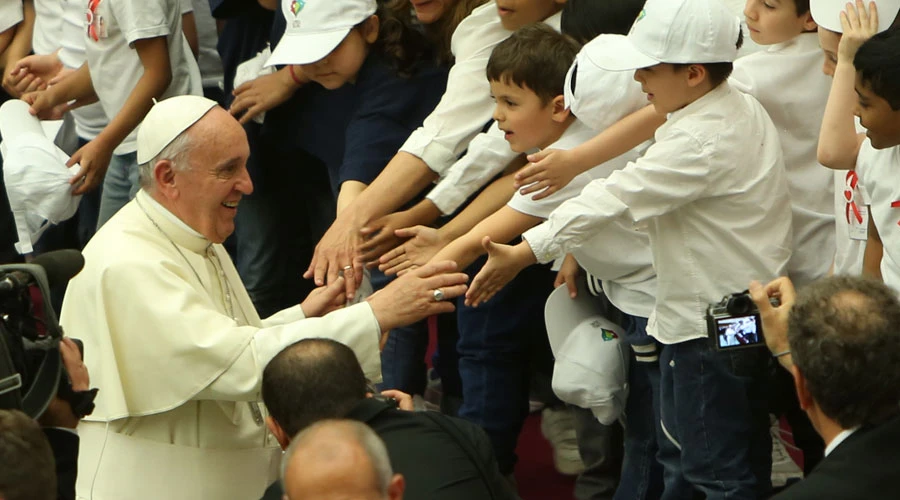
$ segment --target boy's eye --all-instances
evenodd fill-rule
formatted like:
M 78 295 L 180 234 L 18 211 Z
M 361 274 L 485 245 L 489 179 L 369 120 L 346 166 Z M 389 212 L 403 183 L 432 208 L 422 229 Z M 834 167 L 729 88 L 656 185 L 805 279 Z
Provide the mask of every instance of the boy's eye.
M 767 2 L 764 2 L 763 5 L 768 9 L 773 10 L 777 7 Z

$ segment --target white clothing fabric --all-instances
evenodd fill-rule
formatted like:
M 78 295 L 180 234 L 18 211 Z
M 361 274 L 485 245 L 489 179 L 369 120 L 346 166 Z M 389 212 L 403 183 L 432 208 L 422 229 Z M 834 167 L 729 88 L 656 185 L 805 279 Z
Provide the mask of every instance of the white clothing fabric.
M 98 231 L 84 250 L 85 269 L 69 283 L 60 320 L 68 335 L 84 340 L 86 360 L 94 385 L 101 388 L 94 413 L 82 421 L 77 496 L 97 500 L 128 498 L 258 498 L 274 477 L 279 449 L 264 427 L 265 410 L 261 406 L 260 385 L 263 367 L 283 348 L 303 338 L 330 337 L 353 348 L 367 376 L 377 378 L 380 372 L 378 341 L 381 332 L 370 306 L 365 302 L 319 318 L 306 319 L 299 305 L 261 321 L 224 248 L 175 223 L 143 190 Z
M 86 55 L 93 85 L 100 102 L 107 116 L 114 118 L 122 108 L 143 74 L 143 66 L 133 44 L 138 40 L 166 36 L 167 40 L 172 79 L 161 98 L 187 94 L 202 95 L 199 70 L 183 34 L 181 18 L 182 6 L 179 0 L 101 0 L 92 16 L 93 22 L 85 26 Z M 117 156 L 136 151 L 136 127 L 114 151 Z
M 32 51 L 38 55 L 51 54 L 59 48 L 59 43 L 58 38 L 62 28 L 63 20 L 63 10 L 61 2 L 66 0 L 33 0 L 35 15 L 34 25 L 32 37 Z M 82 5 L 82 14 L 84 11 L 84 5 Z
M 744 34 L 742 47 L 738 50 L 738 56 L 740 57 L 754 53 L 764 49 L 757 44 L 750 38 L 745 17 L 743 13 L 746 5 L 746 0 L 723 0 L 728 8 L 741 19 L 742 30 Z
M 868 211 L 866 207 L 870 201 L 867 189 L 858 178 L 858 174 L 853 170 L 848 171 L 836 170 L 833 174 L 835 191 L 834 195 L 835 225 L 835 258 L 833 274 L 857 276 L 861 276 L 866 243 L 868 220 Z
M 217 49 L 218 37 L 216 22 L 211 13 L 210 6 L 208 0 L 193 0 L 193 12 L 198 34 L 199 46 L 199 55 L 198 62 L 203 88 L 224 88 L 224 72 L 220 56 Z
M 18 24 L 24 20 L 23 7 L 22 0 L 4 0 L 0 2 L 0 33 Z
M 866 186 L 869 207 L 868 214 L 872 219 L 883 245 L 883 254 L 880 266 L 883 282 L 900 292 L 900 185 L 897 181 L 900 164 L 900 146 L 879 150 L 873 148 L 868 137 L 862 144 L 856 166 L 856 171 L 861 182 Z
M 842 430 L 826 447 L 824 454 L 826 457 L 838 447 L 842 443 L 860 428 L 859 427 L 847 430 Z
M 834 184 L 832 171 L 817 162 L 818 138 L 832 80 L 821 72 L 822 53 L 816 33 L 804 33 L 787 42 L 771 46 L 767 49 L 736 60 L 730 83 L 736 88 L 752 95 L 763 105 L 779 133 L 787 175 L 793 215 L 793 250 L 788 273 L 795 285 L 801 287 L 827 275 L 834 260 Z
M 458 25 L 451 38 L 451 51 L 456 60 L 448 75 L 447 89 L 435 109 L 424 121 L 422 126 L 413 132 L 399 150 L 421 158 L 435 173 L 443 176 L 482 128 L 491 118 L 493 103 L 485 73 L 487 62 L 494 47 L 509 36 L 511 32 L 502 27 L 494 0 L 471 11 L 473 12 Z M 544 21 L 558 31 L 560 27 L 561 13 L 557 13 Z M 510 149 L 510 160 L 516 156 Z
M 73 70 L 78 68 L 86 61 L 84 28 L 85 18 L 85 2 L 81 0 L 60 0 L 62 10 L 61 31 L 54 34 L 54 39 L 58 39 L 59 48 L 58 57 L 65 68 Z M 109 121 L 101 104 L 97 102 L 76 109 L 71 111 L 76 133 L 81 138 L 89 141 L 96 138 Z
M 579 196 L 562 204 L 545 223 L 523 234 L 539 262 L 547 262 L 580 246 L 619 216 L 647 225 L 658 282 L 657 301 L 649 319 L 648 332 L 665 345 L 706 337 L 705 310 L 710 303 L 719 301 L 724 295 L 745 289 L 751 280 L 766 282 L 784 273 L 790 256 L 791 236 L 790 204 L 780 144 L 773 124 L 758 101 L 725 83 L 670 116 L 667 122 L 656 131 L 656 142 L 643 157 L 603 180 L 593 180 Z

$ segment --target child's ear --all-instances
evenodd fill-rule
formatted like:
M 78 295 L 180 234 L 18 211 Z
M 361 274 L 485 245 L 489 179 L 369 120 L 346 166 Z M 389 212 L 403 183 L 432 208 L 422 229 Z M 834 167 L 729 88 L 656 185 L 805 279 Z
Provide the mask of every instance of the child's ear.
M 802 25 L 804 32 L 813 32 L 817 31 L 818 25 L 813 19 L 810 11 L 802 16 L 803 20 Z
M 378 38 L 380 27 L 380 21 L 377 15 L 371 15 L 364 23 L 361 30 L 364 40 L 369 44 L 373 44 Z
M 690 87 L 696 87 L 708 79 L 708 72 L 705 66 L 701 64 L 692 64 L 684 70 L 687 76 L 687 82 Z
M 571 116 L 571 112 L 569 108 L 565 105 L 565 100 L 563 95 L 558 95 L 552 100 L 550 104 L 553 108 L 552 119 L 557 122 L 562 123 Z

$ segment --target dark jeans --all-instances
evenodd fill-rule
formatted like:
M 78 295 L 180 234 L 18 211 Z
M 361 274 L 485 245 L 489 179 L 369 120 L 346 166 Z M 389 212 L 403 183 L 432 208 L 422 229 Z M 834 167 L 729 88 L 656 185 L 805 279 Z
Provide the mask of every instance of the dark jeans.
M 488 302 L 476 308 L 467 307 L 458 300 L 459 345 L 459 370 L 462 382 L 463 400 L 458 415 L 479 425 L 485 430 L 492 442 L 501 473 L 505 475 L 512 472 L 516 461 L 515 450 L 519 434 L 528 412 L 529 380 L 536 356 L 550 356 L 544 320 L 544 305 L 552 287 L 555 274 L 546 266 L 531 266 L 523 271 Z M 466 271 L 473 277 L 486 260 L 482 257 Z
M 659 437 L 659 458 L 664 468 L 665 488 L 663 499 L 692 499 L 698 490 L 710 500 L 731 499 L 755 499 L 765 497 L 771 489 L 771 443 L 765 382 L 765 372 L 769 356 L 766 348 L 752 348 L 717 352 L 706 338 L 662 346 L 660 358 L 660 405 L 662 433 Z

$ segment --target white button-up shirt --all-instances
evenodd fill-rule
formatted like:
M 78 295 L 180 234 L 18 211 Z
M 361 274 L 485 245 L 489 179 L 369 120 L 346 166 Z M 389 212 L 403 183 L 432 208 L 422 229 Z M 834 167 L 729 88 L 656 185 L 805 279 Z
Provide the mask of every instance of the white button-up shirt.
M 765 282 L 783 274 L 791 253 L 791 212 L 781 148 L 776 129 L 760 104 L 752 97 L 734 90 L 726 83 L 673 114 L 655 134 L 656 143 L 640 159 L 603 180 L 592 181 L 578 197 L 563 203 L 545 223 L 523 234 L 539 262 L 548 262 L 578 247 L 615 220 L 625 216 L 635 223 L 647 225 L 658 281 L 657 301 L 647 331 L 666 345 L 706 337 L 705 312 L 709 304 L 730 293 L 745 290 L 752 279 Z

